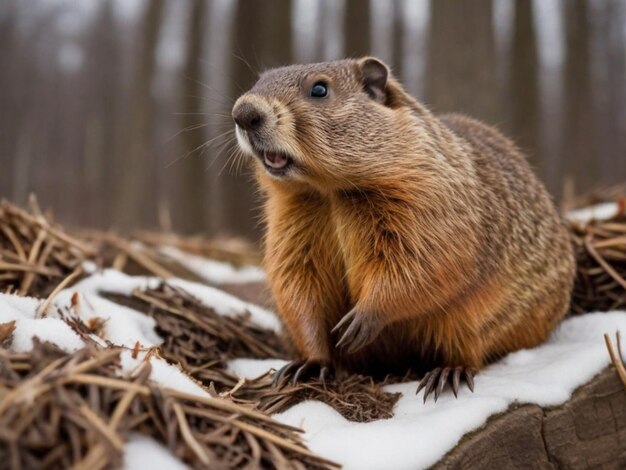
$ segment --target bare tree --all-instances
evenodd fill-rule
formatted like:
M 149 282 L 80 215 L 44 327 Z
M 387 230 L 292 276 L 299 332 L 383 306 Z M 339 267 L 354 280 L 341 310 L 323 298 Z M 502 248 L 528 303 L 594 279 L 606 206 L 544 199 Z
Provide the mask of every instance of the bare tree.
M 393 29 L 392 40 L 393 38 L 392 47 L 392 68 L 395 76 L 402 79 L 402 74 L 403 72 L 402 67 L 404 60 L 404 38 L 407 33 L 404 26 L 404 0 L 393 0 Z
M 201 60 L 204 53 L 204 33 L 207 22 L 207 0 L 193 0 L 189 14 L 187 30 L 188 34 L 186 55 L 181 87 L 181 100 L 183 108 L 181 123 L 184 130 L 182 140 L 184 157 L 178 164 L 181 171 L 181 181 L 180 190 L 182 202 L 179 213 L 181 225 L 186 231 L 199 232 L 205 228 L 205 219 L 207 212 L 206 164 L 204 159 L 205 151 L 202 147 L 206 144 L 206 137 L 204 119 L 199 113 L 199 97 L 203 94 Z
M 345 56 L 350 57 L 358 57 L 371 54 L 370 37 L 371 26 L 370 21 L 370 8 L 369 1 L 357 0 L 347 0 L 344 16 L 345 48 Z
M 437 112 L 461 111 L 496 125 L 498 118 L 499 91 L 496 66 L 495 41 L 492 18 L 492 1 L 488 0 L 459 2 L 455 0 L 431 0 L 431 21 L 426 90 L 427 100 Z
M 590 36 L 588 16 L 588 2 L 584 0 L 571 0 L 564 3 L 565 35 L 565 61 L 563 73 L 563 84 L 564 94 L 563 109 L 565 134 L 561 145 L 563 168 L 566 176 L 573 177 L 577 190 L 588 189 L 591 182 L 596 181 L 596 174 L 593 135 L 593 123 L 591 110 L 593 106 L 589 63 L 590 59 Z
M 0 103 L 0 107 L 3 111 L 0 115 L 0 151 L 2 155 L 12 155 L 15 151 L 15 135 L 21 120 L 16 100 L 17 86 L 19 82 L 16 63 L 18 59 L 16 52 L 18 47 L 18 41 L 16 31 L 17 19 L 17 9 L 15 0 L 9 0 L 0 6 L 0 42 L 4 51 L 0 55 Z M 2 161 L 3 171 L 0 171 L 0 197 L 6 197 L 13 193 L 13 176 L 14 158 Z
M 140 219 L 144 224 L 155 220 L 155 198 L 156 192 L 153 184 L 156 167 L 155 162 L 150 160 L 150 153 L 152 141 L 154 103 L 151 94 L 152 84 L 155 76 L 156 50 L 162 21 L 164 0 L 152 0 L 147 3 L 140 39 L 141 45 L 134 73 L 128 112 L 128 122 L 126 126 L 126 152 L 120 155 L 121 159 L 117 163 L 120 173 L 120 189 L 117 194 L 115 206 L 115 220 L 120 227 L 127 228 L 138 225 Z
M 121 81 L 121 63 L 119 37 L 120 32 L 115 17 L 113 0 L 103 0 L 85 36 L 85 63 L 80 77 L 86 96 L 90 96 L 90 103 L 84 106 L 85 119 L 82 119 L 84 145 L 82 165 L 83 181 L 82 193 L 86 196 L 81 200 L 85 213 L 81 219 L 90 225 L 103 223 L 101 214 L 105 213 L 109 203 L 102 195 L 106 193 L 112 193 L 111 189 L 115 187 L 115 165 L 110 163 L 116 161 L 116 156 L 120 146 L 119 135 L 121 127 L 118 123 L 118 110 L 119 98 L 123 93 Z
M 532 164 L 538 164 L 539 138 L 539 108 L 538 61 L 536 43 L 536 38 L 533 21 L 533 0 L 517 0 L 515 3 L 511 57 L 510 90 L 510 97 L 507 101 L 511 103 L 510 114 L 511 133 L 515 141 L 522 149 L 526 150 Z

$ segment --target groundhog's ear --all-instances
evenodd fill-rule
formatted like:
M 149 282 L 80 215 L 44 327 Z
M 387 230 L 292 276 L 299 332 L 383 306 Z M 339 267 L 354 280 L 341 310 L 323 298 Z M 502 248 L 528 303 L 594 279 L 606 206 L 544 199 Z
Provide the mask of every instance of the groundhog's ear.
M 363 88 L 374 100 L 384 104 L 386 101 L 386 88 L 389 75 L 389 69 L 384 63 L 377 59 L 372 57 L 367 57 L 359 60 L 359 65 L 361 72 Z

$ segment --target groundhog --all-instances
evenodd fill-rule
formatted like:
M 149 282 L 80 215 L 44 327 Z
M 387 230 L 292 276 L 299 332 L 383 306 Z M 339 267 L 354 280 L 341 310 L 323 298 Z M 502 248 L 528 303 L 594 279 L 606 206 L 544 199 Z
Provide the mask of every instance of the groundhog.
M 272 69 L 262 73 L 254 87 L 237 100 L 232 111 L 239 147 L 256 161 L 258 182 L 265 195 L 265 268 L 279 314 L 300 356 L 275 375 L 278 382 L 306 380 L 318 375 L 323 381 L 335 369 L 378 375 L 413 370 L 427 372 L 417 389 L 424 389 L 424 401 L 433 390 L 435 400 L 449 383 L 456 396 L 461 379 L 473 390 L 473 374 L 488 362 L 518 349 L 534 347 L 543 341 L 567 312 L 574 276 L 574 260 L 568 234 L 547 191 L 533 173 L 521 151 L 496 129 L 469 117 L 455 114 L 436 116 L 407 93 L 382 61 L 368 57 Z

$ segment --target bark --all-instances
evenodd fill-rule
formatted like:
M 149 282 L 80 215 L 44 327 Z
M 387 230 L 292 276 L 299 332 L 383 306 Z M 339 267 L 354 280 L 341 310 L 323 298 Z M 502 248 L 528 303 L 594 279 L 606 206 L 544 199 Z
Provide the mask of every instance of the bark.
M 437 113 L 452 112 L 462 112 L 490 123 L 497 123 L 499 116 L 499 84 L 497 78 L 495 44 L 492 16 L 492 1 L 482 0 L 478 2 L 459 2 L 455 0 L 431 0 L 431 22 L 426 85 L 426 100 Z
M 345 57 L 359 57 L 371 54 L 370 33 L 370 12 L 369 1 L 357 0 L 347 0 L 344 15 L 344 27 L 345 41 L 344 45 L 345 51 Z
M 563 75 L 564 100 L 563 104 L 564 128 L 564 136 L 561 145 L 561 158 L 564 176 L 573 178 L 576 192 L 588 190 L 591 182 L 596 181 L 596 157 L 594 153 L 593 130 L 592 96 L 590 68 L 590 31 L 588 17 L 588 2 L 584 0 L 571 0 L 564 3 L 565 42 L 566 54 Z
M 86 90 L 85 96 L 90 96 L 94 103 L 85 110 L 87 115 L 83 122 L 85 141 L 83 156 L 83 193 L 87 198 L 81 202 L 84 210 L 82 221 L 91 226 L 103 223 L 102 214 L 107 213 L 110 203 L 102 194 L 113 194 L 116 188 L 115 166 L 110 163 L 116 161 L 120 146 L 119 134 L 122 128 L 119 124 L 118 105 L 122 87 L 120 75 L 122 67 L 120 54 L 119 29 L 115 21 L 113 0 L 106 0 L 101 3 L 92 25 L 86 46 L 87 51 L 82 83 Z
M 154 222 L 156 213 L 155 173 L 157 166 L 151 154 L 152 135 L 154 124 L 154 106 L 151 91 L 156 69 L 156 50 L 162 21 L 164 0 L 152 0 L 148 2 L 140 37 L 141 45 L 133 80 L 129 105 L 125 152 L 121 155 L 118 169 L 122 172 L 118 180 L 121 186 L 116 198 L 115 213 L 115 223 L 121 228 L 126 229 L 143 224 L 147 225 Z
M 181 99 L 182 105 L 181 126 L 183 133 L 181 153 L 184 157 L 177 164 L 181 173 L 180 190 L 181 200 L 178 225 L 184 232 L 198 233 L 206 227 L 206 217 L 208 209 L 207 198 L 207 170 L 208 162 L 206 149 L 202 147 L 206 142 L 206 116 L 200 115 L 202 102 L 200 98 L 203 94 L 203 82 L 201 61 L 204 55 L 204 37 L 208 3 L 204 0 L 193 0 L 189 13 L 187 28 L 188 34 L 187 46 L 184 70 L 181 79 Z
M 626 452 L 623 444 L 626 438 L 626 390 L 612 366 L 575 392 L 568 402 L 555 408 L 542 408 L 536 405 L 524 405 L 510 410 L 489 420 L 483 428 L 467 436 L 433 468 L 440 469 L 491 468 L 503 469 L 514 468 L 544 468 L 548 469 L 571 468 L 594 468 L 617 469 L 626 467 Z
M 515 2 L 511 60 L 511 95 L 509 101 L 511 105 L 511 136 L 517 144 L 525 151 L 534 167 L 538 162 L 540 112 L 538 77 L 538 61 L 536 43 L 536 38 L 533 21 L 533 0 L 519 0 Z
M 403 8 L 404 2 L 401 0 L 393 0 L 393 13 L 394 15 L 392 37 L 392 69 L 394 74 L 397 78 L 402 79 L 402 67 L 404 59 L 404 37 L 406 33 L 404 26 L 403 13 Z

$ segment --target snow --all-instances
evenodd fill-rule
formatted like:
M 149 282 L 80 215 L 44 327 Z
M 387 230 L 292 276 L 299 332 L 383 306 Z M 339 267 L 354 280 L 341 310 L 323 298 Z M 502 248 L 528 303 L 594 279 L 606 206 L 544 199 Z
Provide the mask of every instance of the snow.
M 11 349 L 17 352 L 25 352 L 33 349 L 32 338 L 36 336 L 43 341 L 51 341 L 67 352 L 73 352 L 85 346 L 82 340 L 66 322 L 55 318 L 46 318 L 36 319 L 36 312 L 40 304 L 39 300 L 32 298 L 0 293 L 0 323 L 15 322 Z
M 160 248 L 161 253 L 177 261 L 203 279 L 213 284 L 244 283 L 261 282 L 265 280 L 265 273 L 263 269 L 257 266 L 251 265 L 245 265 L 238 268 L 230 263 L 209 259 L 183 252 L 177 248 L 170 246 L 164 246 Z
M 304 428 L 306 442 L 312 451 L 344 465 L 345 469 L 371 469 L 382 468 L 405 469 L 427 468 L 435 463 L 457 444 L 463 435 L 482 426 L 490 416 L 504 411 L 514 403 L 533 403 L 543 406 L 556 406 L 567 401 L 575 389 L 589 381 L 610 363 L 603 339 L 603 333 L 626 330 L 626 311 L 588 314 L 565 320 L 546 343 L 533 349 L 515 352 L 481 371 L 475 378 L 476 389 L 474 395 L 465 387 L 456 400 L 450 391 L 444 392 L 436 403 L 431 399 L 424 405 L 422 394 L 415 396 L 417 382 L 390 385 L 385 388 L 390 392 L 401 392 L 402 396 L 396 405 L 394 418 L 367 423 L 353 423 L 346 420 L 328 405 L 313 401 L 303 402 L 274 417 L 285 423 Z
M 139 434 L 131 434 L 124 448 L 124 457 L 123 470 L 132 470 L 142 468 L 148 468 L 151 470 L 182 470 L 188 468 L 164 446 L 152 438 Z
M 252 321 L 261 327 L 275 331 L 280 331 L 281 325 L 275 314 L 256 305 L 244 301 L 217 288 L 181 279 L 168 279 L 167 283 L 172 286 L 180 288 L 192 295 L 204 305 L 215 310 L 217 314 L 233 317 L 249 313 Z M 123 295 L 131 295 L 135 289 L 144 290 L 148 288 L 156 288 L 163 280 L 154 277 L 138 276 L 130 276 L 113 269 L 107 269 L 93 274 L 66 291 L 73 292 L 86 292 L 96 295 L 101 292 L 108 292 Z
M 274 416 L 280 421 L 303 428 L 305 441 L 313 452 L 342 464 L 348 469 L 391 468 L 425 468 L 434 464 L 460 441 L 464 435 L 482 426 L 490 416 L 503 412 L 512 405 L 529 403 L 544 406 L 556 406 L 568 400 L 576 389 L 590 380 L 610 363 L 602 334 L 626 330 L 626 311 L 590 314 L 568 318 L 560 325 L 547 342 L 533 349 L 515 352 L 482 370 L 475 378 L 476 390 L 473 394 L 466 388 L 461 389 L 458 400 L 447 390 L 436 403 L 431 399 L 424 405 L 422 394 L 415 396 L 417 382 L 388 385 L 386 391 L 402 393 L 391 418 L 368 423 L 349 422 L 328 405 L 313 401 L 304 402 Z M 154 330 L 155 322 L 142 313 L 107 300 L 99 294 L 104 291 L 129 295 L 135 290 L 159 286 L 161 280 L 152 277 L 130 276 L 114 270 L 92 271 L 91 276 L 58 294 L 50 307 L 46 318 L 38 318 L 37 312 L 42 300 L 0 293 L 0 323 L 16 321 L 11 348 L 19 352 L 32 348 L 32 336 L 51 341 L 70 353 L 83 346 L 83 341 L 60 316 L 76 315 L 86 322 L 93 318 L 106 320 L 99 341 L 106 346 L 105 340 L 127 348 L 122 352 L 120 376 L 132 375 L 143 360 L 150 360 L 152 367 L 150 379 L 162 386 L 199 396 L 208 396 L 208 391 L 178 367 L 145 350 L 162 342 Z M 215 288 L 174 278 L 169 283 L 186 291 L 221 314 L 230 316 L 248 312 L 257 324 L 276 331 L 280 328 L 278 320 L 272 312 L 242 301 Z M 137 436 L 126 447 L 125 468 L 135 468 L 138 462 L 160 468 L 184 468 L 183 464 L 155 441 Z M 237 376 L 253 379 L 285 364 L 284 360 L 239 358 L 229 362 L 228 369 Z M 138 340 L 143 349 L 132 358 L 132 349 Z
M 62 291 L 55 300 L 55 305 L 63 311 L 70 312 L 86 323 L 92 318 L 104 320 L 103 336 L 114 344 L 131 348 L 138 342 L 144 347 L 156 346 L 163 341 L 155 332 L 156 321 L 142 313 L 103 298 L 96 294 L 81 290 L 78 285 L 76 287 Z M 78 300 L 76 308 L 71 307 L 74 294 Z
M 247 359 L 241 358 L 239 359 L 235 359 L 228 362 L 227 369 L 236 376 L 251 380 L 263 375 L 272 369 L 274 370 L 278 370 L 289 362 L 281 359 Z
M 251 321 L 263 328 L 279 332 L 282 326 L 277 316 L 270 311 L 251 303 L 246 302 L 232 295 L 213 287 L 180 279 L 169 279 L 168 284 L 183 289 L 192 295 L 204 305 L 214 309 L 218 314 L 233 317 L 249 312 Z
M 181 392 L 203 397 L 210 397 L 209 393 L 176 365 L 170 364 L 159 357 L 151 356 L 149 360 L 152 367 L 151 373 L 149 379 L 165 388 L 173 389 Z M 146 359 L 147 352 L 143 351 L 138 352 L 136 358 L 132 357 L 133 352 L 130 350 L 124 350 L 120 356 L 121 367 L 124 374 L 132 375 Z
M 609 219 L 615 217 L 619 212 L 619 205 L 614 202 L 607 202 L 571 211 L 566 214 L 566 218 L 573 222 L 586 223 L 592 220 L 596 220 L 600 221 Z

